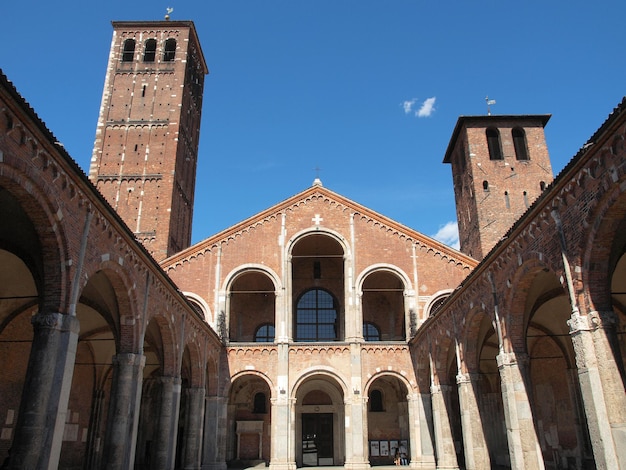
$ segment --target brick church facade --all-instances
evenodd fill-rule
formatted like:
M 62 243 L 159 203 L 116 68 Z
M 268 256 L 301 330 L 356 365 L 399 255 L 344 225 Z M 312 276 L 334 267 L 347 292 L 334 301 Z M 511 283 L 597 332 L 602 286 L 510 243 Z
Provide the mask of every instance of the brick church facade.
M 554 179 L 543 130 L 549 115 L 459 117 L 443 159 L 452 168 L 462 251 L 451 248 L 326 188 L 319 179 L 301 192 L 192 246 L 190 242 L 203 87 L 208 71 L 194 25 L 185 21 L 155 22 L 116 22 L 89 176 L 80 169 L 4 75 L 0 79 L 0 349 L 4 367 L 0 368 L 0 459 L 10 456 L 8 468 L 219 469 L 265 464 L 276 470 L 313 466 L 339 466 L 356 470 L 394 463 L 396 448 L 412 468 L 604 468 L 626 468 L 626 141 L 626 102 L 622 102 L 563 170 Z

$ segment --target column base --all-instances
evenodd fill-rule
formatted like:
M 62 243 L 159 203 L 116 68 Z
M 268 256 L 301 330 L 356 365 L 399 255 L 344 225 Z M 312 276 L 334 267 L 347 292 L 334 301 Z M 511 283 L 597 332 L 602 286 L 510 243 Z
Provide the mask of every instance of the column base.
M 295 462 L 274 462 L 270 461 L 269 468 L 269 470 L 296 470 L 297 467 Z

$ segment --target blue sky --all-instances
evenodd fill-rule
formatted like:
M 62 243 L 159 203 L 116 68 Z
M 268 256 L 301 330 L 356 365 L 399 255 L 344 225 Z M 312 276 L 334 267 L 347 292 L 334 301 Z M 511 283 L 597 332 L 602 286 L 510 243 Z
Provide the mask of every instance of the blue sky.
M 65 1 L 49 2 L 26 0 L 4 3 L 0 22 L 3 38 L 0 67 L 78 163 L 87 172 L 92 150 L 112 32 L 111 20 L 162 20 L 167 7 L 173 7 L 172 20 L 194 20 L 211 74 L 206 78 L 193 233 L 195 243 L 311 186 L 317 172 L 326 187 L 432 237 L 455 218 L 451 170 L 441 162 L 458 116 L 487 114 L 485 96 L 496 100 L 491 114 L 553 114 L 545 132 L 556 175 L 600 125 L 625 94 L 626 73 L 624 21 L 626 1 L 530 1 L 322 0 L 269 0 Z

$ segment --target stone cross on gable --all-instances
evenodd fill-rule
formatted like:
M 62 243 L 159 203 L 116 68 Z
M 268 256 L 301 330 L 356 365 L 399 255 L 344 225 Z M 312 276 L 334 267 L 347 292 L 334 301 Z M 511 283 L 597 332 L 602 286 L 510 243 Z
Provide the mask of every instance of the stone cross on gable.
M 321 218 L 320 214 L 315 214 L 315 217 L 311 219 L 315 224 L 316 225 L 320 225 L 320 222 L 323 221 L 323 218 Z

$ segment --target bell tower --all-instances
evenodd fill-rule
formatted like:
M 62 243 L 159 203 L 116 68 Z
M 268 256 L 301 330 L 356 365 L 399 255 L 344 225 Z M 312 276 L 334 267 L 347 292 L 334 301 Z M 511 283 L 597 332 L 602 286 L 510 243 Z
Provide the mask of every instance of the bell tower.
M 191 232 L 204 80 L 208 71 L 193 21 L 167 21 L 113 22 L 113 35 L 89 175 L 90 179 L 149 251 L 159 261 L 189 246 L 191 242 Z
M 544 131 L 550 115 L 508 115 L 488 116 L 462 116 L 458 119 L 443 162 L 451 164 L 454 187 L 461 251 L 478 260 L 483 259 L 509 229 L 522 215 L 552 180 L 553 176 Z

